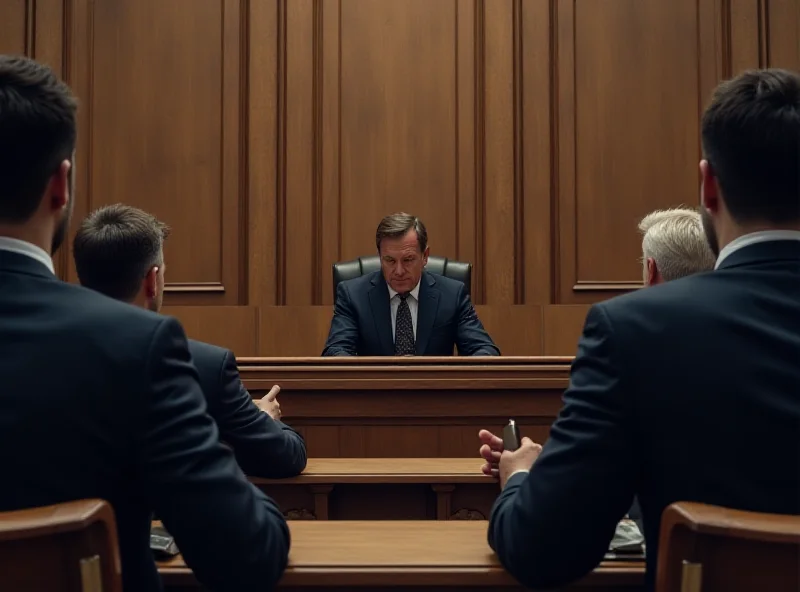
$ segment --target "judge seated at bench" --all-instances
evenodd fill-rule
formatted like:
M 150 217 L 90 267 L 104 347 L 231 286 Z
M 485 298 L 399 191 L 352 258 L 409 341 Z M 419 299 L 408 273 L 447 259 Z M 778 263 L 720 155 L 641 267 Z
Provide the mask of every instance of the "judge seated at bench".
M 209 413 L 217 424 L 221 440 L 231 447 L 242 470 L 250 476 L 266 478 L 294 477 L 305 469 L 308 456 L 303 437 L 280 420 L 281 414 L 276 385 L 262 400 L 254 402 L 240 379 L 235 357 L 232 351 L 206 343 L 189 339 L 188 343 L 193 363 L 197 370 Z M 150 214 L 133 207 L 117 204 L 96 210 L 84 220 L 74 239 L 73 250 L 78 275 L 82 285 L 111 297 L 156 312 L 160 310 L 163 298 L 165 266 L 163 256 L 163 242 L 169 234 L 169 228 Z
M 380 260 L 380 270 L 341 282 L 337 285 L 334 314 L 322 356 L 452 356 L 455 347 L 461 356 L 497 356 L 501 353 L 482 325 L 470 300 L 467 287 L 462 282 L 425 270 L 430 250 L 425 226 L 420 219 L 405 212 L 386 216 L 377 227 L 376 244 Z

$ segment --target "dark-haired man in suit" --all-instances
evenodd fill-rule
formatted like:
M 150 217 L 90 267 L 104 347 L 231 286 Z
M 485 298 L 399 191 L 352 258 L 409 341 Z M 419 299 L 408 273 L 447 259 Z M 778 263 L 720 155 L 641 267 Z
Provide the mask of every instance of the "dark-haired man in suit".
M 691 501 L 744 510 L 791 515 L 800 514 L 800 180 L 800 74 L 776 69 L 746 72 L 718 86 L 702 120 L 701 215 L 710 246 L 717 257 L 716 268 L 596 304 L 589 310 L 561 410 L 543 449 L 525 437 L 517 452 L 503 451 L 502 440 L 485 430 L 480 433 L 485 472 L 499 475 L 502 491 L 490 515 L 488 539 L 504 566 L 525 585 L 534 588 L 559 588 L 585 575 L 601 561 L 616 527 L 636 494 L 641 505 L 647 545 L 647 589 L 653 590 L 658 553 L 660 520 L 664 508 L 677 501 Z
M 213 345 L 190 339 L 188 343 L 193 362 L 197 369 L 210 414 L 218 425 L 222 441 L 231 446 L 245 474 L 265 478 L 278 478 L 296 476 L 304 470 L 307 460 L 305 442 L 300 435 L 280 420 L 281 415 L 277 385 L 263 398 L 255 403 L 241 381 L 233 351 Z M 77 272 L 82 285 L 109 296 L 156 312 L 160 311 L 163 299 L 165 271 L 163 244 L 169 234 L 169 227 L 148 213 L 129 205 L 115 204 L 95 210 L 82 223 L 73 241 L 73 252 Z
M 181 325 L 174 319 L 121 303 L 82 287 L 58 280 L 51 257 L 66 236 L 74 197 L 72 169 L 76 142 L 76 102 L 71 92 L 49 68 L 24 57 L 0 56 L 0 377 L 0 465 L 4 471 L 0 495 L 0 512 L 90 498 L 107 499 L 114 511 L 125 592 L 158 592 L 162 587 L 149 545 L 152 512 L 156 512 L 175 538 L 185 560 L 203 586 L 211 590 L 261 590 L 273 588 L 287 566 L 290 537 L 287 523 L 275 503 L 247 481 L 231 452 L 220 443 L 218 429 L 209 415 Z
M 338 284 L 334 312 L 328 337 L 322 356 L 392 356 L 396 355 L 451 356 L 455 347 L 462 356 L 498 356 L 500 352 L 480 322 L 463 283 L 425 270 L 429 253 L 426 227 L 417 217 L 404 213 L 397 213 L 386 217 L 380 222 L 376 234 L 376 244 L 381 260 L 381 270 Z

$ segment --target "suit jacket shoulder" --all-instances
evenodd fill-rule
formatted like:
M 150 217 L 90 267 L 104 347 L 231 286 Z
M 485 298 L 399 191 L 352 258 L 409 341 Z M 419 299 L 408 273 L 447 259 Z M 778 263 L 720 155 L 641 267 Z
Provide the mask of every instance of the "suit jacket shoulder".
M 251 476 L 266 478 L 280 478 L 296 476 L 304 470 L 307 462 L 307 454 L 305 442 L 301 435 L 284 423 L 273 419 L 258 407 L 240 379 L 234 353 L 228 349 L 196 340 L 189 340 L 189 348 L 194 364 L 198 371 L 201 387 L 206 400 L 208 412 L 215 421 L 219 429 L 221 439 L 232 448 L 238 463 L 244 472 Z
M 110 501 L 116 517 L 124 589 L 152 592 L 162 588 L 147 540 L 152 512 L 156 511 L 172 534 L 199 581 L 207 588 L 253 589 L 256 585 L 271 586 L 280 578 L 288 557 L 289 532 L 276 505 L 244 478 L 229 451 L 220 445 L 217 428 L 208 416 L 182 328 L 176 320 L 125 304 L 84 288 L 58 280 L 41 265 L 21 255 L 0 253 L 0 371 L 4 382 L 0 408 L 0 464 L 16 478 L 0 488 L 0 511 L 48 505 L 74 499 L 101 498 Z M 223 548 L 214 542 L 225 539 Z
M 454 296 L 465 289 L 463 282 L 442 275 L 427 271 L 423 271 L 421 282 L 429 278 L 434 280 L 434 286 L 441 291 L 453 294 Z
M 192 339 L 188 339 L 189 350 L 196 368 L 197 368 L 201 385 L 205 393 L 219 386 L 223 365 L 227 356 L 233 354 L 228 349 L 204 342 Z
M 374 280 L 379 277 L 381 273 L 380 270 L 351 279 L 342 281 L 339 285 L 352 295 L 360 295 L 365 293 L 373 287 Z

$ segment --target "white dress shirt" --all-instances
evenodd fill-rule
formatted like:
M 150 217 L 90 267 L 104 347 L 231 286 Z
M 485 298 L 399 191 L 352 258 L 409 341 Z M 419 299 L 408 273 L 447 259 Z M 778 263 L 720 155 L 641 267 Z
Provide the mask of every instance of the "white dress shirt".
M 790 230 L 771 230 L 756 232 L 744 235 L 735 239 L 725 246 L 720 252 L 715 265 L 715 270 L 721 265 L 722 261 L 736 251 L 753 244 L 764 242 L 789 240 L 800 241 L 800 231 Z M 797 247 L 800 248 L 800 243 Z
M 8 251 L 27 256 L 43 264 L 55 275 L 54 266 L 50 255 L 38 246 L 32 244 L 18 239 L 0 236 L 0 250 Z
M 419 282 L 410 292 L 407 301 L 411 315 L 414 337 L 416 341 L 417 327 L 418 303 L 420 284 Z M 398 293 L 389 286 L 388 288 L 389 292 L 391 311 L 392 332 L 393 340 L 395 339 L 396 327 L 396 319 L 397 313 L 401 300 Z

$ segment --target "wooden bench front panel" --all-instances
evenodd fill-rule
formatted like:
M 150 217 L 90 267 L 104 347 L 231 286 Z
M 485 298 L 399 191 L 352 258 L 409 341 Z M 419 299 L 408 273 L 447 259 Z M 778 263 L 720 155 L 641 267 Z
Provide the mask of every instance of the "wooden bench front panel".
M 238 361 L 242 378 L 253 398 L 261 398 L 275 383 L 281 386 L 280 400 L 284 420 L 304 435 L 310 457 L 363 458 L 475 458 L 478 447 L 477 430 L 484 428 L 500 430 L 513 417 L 520 426 L 523 434 L 541 442 L 546 440 L 550 428 L 562 405 L 561 397 L 568 383 L 571 358 L 482 357 L 478 358 L 356 358 L 246 358 Z

